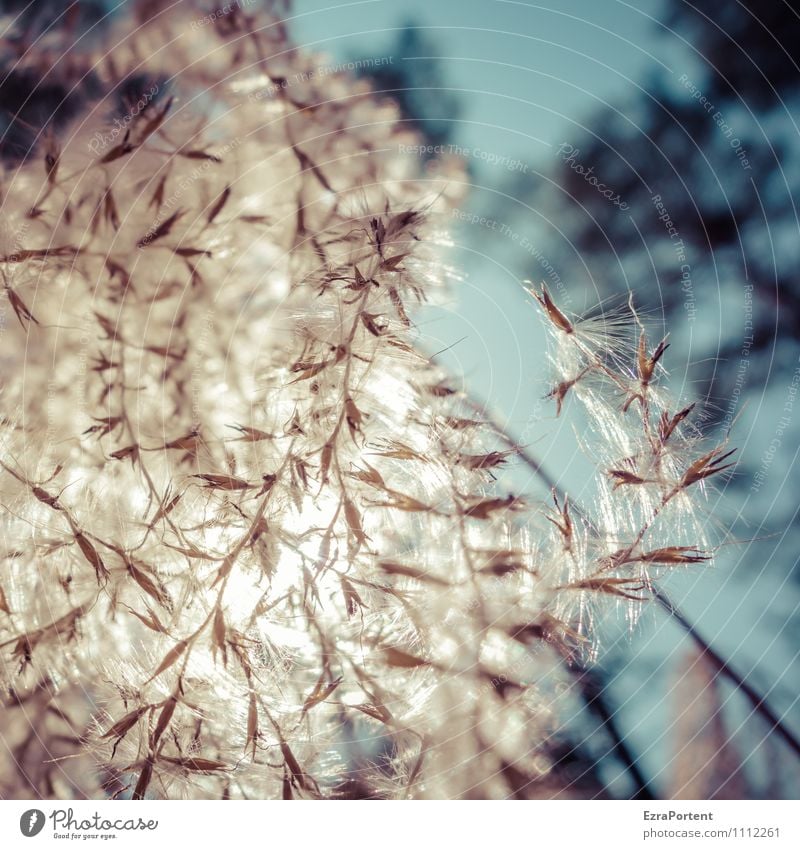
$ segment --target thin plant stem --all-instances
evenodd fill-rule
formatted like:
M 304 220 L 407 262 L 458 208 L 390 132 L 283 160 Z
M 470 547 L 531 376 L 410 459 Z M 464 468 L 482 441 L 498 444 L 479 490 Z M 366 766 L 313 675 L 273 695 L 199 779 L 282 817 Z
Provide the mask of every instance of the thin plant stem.
M 670 598 L 668 594 L 655 583 L 651 582 L 652 595 L 662 609 L 670 615 L 695 642 L 709 661 L 739 690 L 743 693 L 758 714 L 767 722 L 771 730 L 779 735 L 795 754 L 800 755 L 800 740 L 785 724 L 769 705 L 765 697 L 733 669 L 729 662 L 720 655 L 699 632 L 697 628 Z M 497 420 L 488 409 L 477 402 L 470 399 L 466 402 L 471 407 L 482 412 L 486 419 L 501 439 L 540 479 L 544 484 L 562 500 L 567 496 L 556 481 L 543 465 L 530 451 L 519 444 Z M 571 502 L 576 512 L 584 518 L 588 518 L 586 513 L 573 499 Z M 617 730 L 610 725 L 609 730 L 613 737 L 619 736 Z

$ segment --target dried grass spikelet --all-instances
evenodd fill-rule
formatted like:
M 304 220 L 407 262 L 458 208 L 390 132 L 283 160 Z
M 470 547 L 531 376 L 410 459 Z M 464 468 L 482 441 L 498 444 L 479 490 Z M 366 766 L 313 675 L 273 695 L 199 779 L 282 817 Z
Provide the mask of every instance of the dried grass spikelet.
M 651 566 L 666 567 L 702 563 L 710 560 L 699 498 L 707 480 L 733 469 L 735 462 L 725 463 L 734 453 L 722 444 L 709 449 L 693 419 L 695 403 L 678 408 L 659 384 L 662 357 L 669 346 L 666 337 L 652 347 L 631 301 L 626 309 L 588 317 L 567 319 L 556 307 L 543 284 L 541 291 L 531 291 L 542 308 L 554 341 L 550 360 L 559 379 L 551 393 L 559 414 L 567 398 L 573 395 L 581 402 L 589 427 L 582 440 L 599 467 L 597 512 L 589 527 L 596 568 L 571 586 L 636 601 L 649 591 Z
M 597 472 L 604 505 L 596 525 L 558 501 L 553 512 L 496 489 L 492 469 L 514 458 L 414 346 L 411 306 L 437 293 L 445 277 L 426 244 L 426 211 L 441 207 L 458 187 L 416 183 L 408 165 L 374 154 L 407 132 L 390 122 L 393 112 L 343 75 L 314 76 L 312 59 L 286 49 L 281 29 L 236 6 L 198 33 L 185 8 L 154 16 L 134 32 L 112 33 L 113 55 L 75 53 L 76 74 L 91 67 L 101 90 L 52 147 L 42 146 L 6 178 L 2 211 L 8 221 L 25 221 L 23 235 L 0 259 L 7 301 L 18 320 L 2 327 L 3 347 L 18 351 L 0 396 L 2 535 L 0 638 L 5 705 L 0 732 L 10 754 L 0 769 L 2 796 L 143 798 L 526 797 L 548 792 L 549 692 L 555 662 L 587 650 L 586 600 L 643 597 L 653 569 L 701 561 L 700 540 L 658 539 L 656 521 L 724 467 L 721 453 L 696 452 L 685 418 L 653 403 L 656 366 L 647 375 L 621 372 L 598 350 L 599 330 L 563 314 L 544 290 L 539 296 L 556 334 L 568 337 L 558 369 L 563 399 L 575 393 L 599 420 L 640 414 L 643 431 L 635 436 L 599 426 L 607 463 Z M 109 124 L 115 93 L 144 56 L 152 56 L 153 78 L 174 80 L 114 135 Z M 47 66 L 47 45 L 30 49 L 24 61 Z

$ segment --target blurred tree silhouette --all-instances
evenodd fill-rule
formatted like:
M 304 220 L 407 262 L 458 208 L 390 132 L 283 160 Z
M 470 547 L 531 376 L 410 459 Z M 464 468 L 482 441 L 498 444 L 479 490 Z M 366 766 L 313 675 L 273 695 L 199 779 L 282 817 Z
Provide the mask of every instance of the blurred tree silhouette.
M 105 0 L 84 0 L 58 3 L 51 0 L 2 0 L 0 4 L 0 12 L 13 16 L 18 25 L 18 34 L 9 34 L 9 40 L 23 42 L 33 35 L 38 35 L 54 28 L 61 30 L 73 31 L 80 35 L 94 27 L 118 5 Z
M 634 290 L 641 307 L 664 316 L 673 340 L 690 352 L 689 377 L 708 400 L 709 423 L 725 430 L 743 410 L 751 434 L 731 486 L 738 487 L 739 537 L 757 540 L 742 559 L 747 582 L 761 578 L 757 563 L 774 575 L 775 587 L 796 570 L 799 527 L 797 519 L 798 485 L 768 446 L 778 444 L 788 465 L 796 460 L 799 436 L 791 403 L 800 363 L 800 225 L 796 197 L 800 189 L 800 128 L 800 3 L 790 0 L 774 3 L 670 0 L 658 25 L 659 58 L 638 88 L 583 117 L 540 181 L 523 183 L 509 180 L 504 191 L 526 205 L 517 212 L 504 204 L 493 216 L 505 221 L 512 215 L 531 222 L 530 207 L 539 213 L 539 236 L 552 263 L 577 292 L 583 287 L 606 296 Z M 772 627 L 793 653 L 799 624 L 784 585 L 785 603 L 773 599 Z M 765 656 L 754 682 L 766 688 L 782 662 Z M 600 192 L 609 186 L 629 208 L 621 209 Z M 542 269 L 528 260 L 521 272 L 538 280 Z M 760 490 L 765 461 L 775 477 Z M 726 792 L 761 795 L 765 790 L 727 788 Z
M 452 130 L 460 113 L 460 102 L 457 96 L 447 87 L 436 42 L 412 21 L 408 21 L 397 31 L 394 41 L 386 48 L 386 54 L 394 60 L 391 64 L 371 66 L 365 64 L 360 70 L 361 74 L 371 80 L 375 90 L 391 97 L 396 101 L 403 117 L 422 133 L 432 146 L 448 143 L 452 136 Z M 375 56 L 361 56 L 362 62 Z
M 726 430 L 744 410 L 752 431 L 731 485 L 737 488 L 739 538 L 757 540 L 742 559 L 748 583 L 762 577 L 754 564 L 766 564 L 776 586 L 796 569 L 799 526 L 797 521 L 798 485 L 776 459 L 774 479 L 760 493 L 765 450 L 778 435 L 788 464 L 799 445 L 796 420 L 785 426 L 780 421 L 800 363 L 800 287 L 796 278 L 800 251 L 800 221 L 795 196 L 800 190 L 799 110 L 800 102 L 800 3 L 790 0 L 773 3 L 669 0 L 657 28 L 658 58 L 645 78 L 625 87 L 625 94 L 577 119 L 540 179 L 525 182 L 508 175 L 488 216 L 511 224 L 515 230 L 536 227 L 536 240 L 547 247 L 547 258 L 574 292 L 588 291 L 587 301 L 633 291 L 642 310 L 663 317 L 673 342 L 689 352 L 688 375 L 697 393 L 707 397 L 708 424 Z M 792 654 L 799 626 L 787 592 L 784 614 L 766 611 L 767 620 Z M 779 673 L 780 661 L 766 656 L 753 682 L 767 690 Z M 522 255 L 519 275 L 541 280 L 541 265 Z M 600 671 L 599 685 L 603 700 L 616 701 Z M 764 788 L 732 791 L 762 796 Z
M 796 279 L 800 247 L 798 216 L 794 196 L 800 187 L 800 159 L 797 146 L 798 64 L 800 57 L 800 20 L 797 2 L 760 3 L 750 0 L 733 4 L 720 0 L 701 0 L 694 4 L 670 2 L 660 27 L 665 67 L 649 74 L 635 99 L 618 99 L 589 117 L 548 172 L 554 183 L 538 180 L 522 198 L 518 184 L 508 190 L 562 230 L 546 224 L 548 253 L 570 272 L 570 282 L 586 284 L 606 294 L 619 291 L 625 280 L 650 307 L 685 316 L 686 331 L 696 328 L 692 341 L 695 377 L 716 409 L 715 420 L 727 426 L 741 407 L 736 383 L 760 387 L 776 369 L 791 372 L 796 365 L 800 335 L 800 291 Z M 621 196 L 629 210 L 615 208 L 577 164 Z M 745 376 L 738 373 L 743 347 L 752 355 Z M 710 324 L 719 321 L 719 339 Z M 753 326 L 748 324 L 751 294 Z M 572 152 L 572 168 L 563 161 Z

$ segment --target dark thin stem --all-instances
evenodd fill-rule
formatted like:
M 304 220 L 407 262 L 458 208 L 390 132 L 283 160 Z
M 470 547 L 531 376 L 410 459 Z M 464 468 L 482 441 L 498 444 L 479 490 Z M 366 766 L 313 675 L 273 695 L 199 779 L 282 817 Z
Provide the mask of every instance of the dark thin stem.
M 598 676 L 585 667 L 579 667 L 566 663 L 568 670 L 575 678 L 587 707 L 599 720 L 601 725 L 612 741 L 611 751 L 623 765 L 635 787 L 631 799 L 650 800 L 657 798 L 653 793 L 646 778 L 618 727 L 614 717 L 614 713 L 606 698 L 605 685 Z M 503 442 L 516 453 L 552 492 L 557 493 L 563 504 L 565 495 L 556 481 L 535 457 L 519 444 L 490 414 L 486 408 L 471 399 L 467 398 L 466 403 L 486 420 Z M 578 507 L 576 511 L 584 515 Z
M 571 670 L 575 675 L 587 708 L 598 718 L 601 726 L 611 738 L 613 745 L 610 750 L 624 766 L 635 786 L 635 791 L 630 798 L 641 800 L 652 800 L 656 798 L 625 739 L 621 734 L 614 719 L 614 712 L 605 698 L 606 684 L 594 671 L 584 667 L 578 667 Z
M 786 725 L 767 703 L 766 697 L 741 677 L 719 653 L 701 636 L 696 627 L 677 607 L 664 590 L 651 582 L 652 595 L 659 604 L 684 630 L 695 642 L 705 655 L 719 671 L 723 675 L 741 691 L 752 705 L 755 712 L 759 714 L 796 754 L 800 757 L 800 740 Z M 543 467 L 539 461 L 516 441 L 485 407 L 467 398 L 468 405 L 483 414 L 487 422 L 507 446 L 513 449 L 522 460 L 540 479 L 545 485 L 563 501 L 566 495 L 556 481 Z M 571 502 L 579 515 L 588 520 L 587 514 L 579 506 Z M 615 728 L 608 728 L 613 737 L 617 733 Z M 633 778 L 634 773 L 628 768 Z
M 555 491 L 562 498 L 563 493 L 556 481 L 534 456 L 525 448 L 518 443 L 514 437 L 510 435 L 505 427 L 499 423 L 486 406 L 466 396 L 464 400 L 467 406 L 483 418 L 505 445 L 514 451 L 523 461 L 541 480 L 551 491 Z
M 768 724 L 771 730 L 777 733 L 796 754 L 800 757 L 800 740 L 784 723 L 781 719 L 766 702 L 766 697 L 762 695 L 733 669 L 728 662 L 717 653 L 699 633 L 693 624 L 676 606 L 663 590 L 654 586 L 652 591 L 654 597 L 664 610 L 684 628 L 701 650 L 703 654 L 719 672 L 735 685 L 746 697 L 755 710 Z

